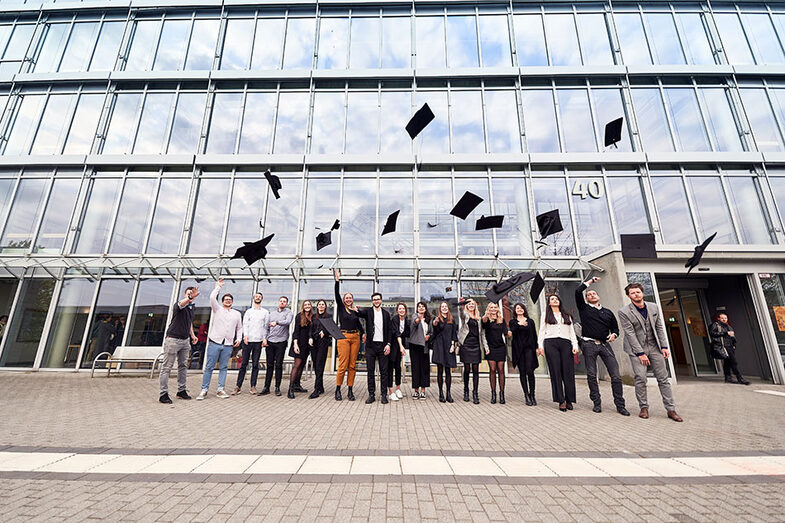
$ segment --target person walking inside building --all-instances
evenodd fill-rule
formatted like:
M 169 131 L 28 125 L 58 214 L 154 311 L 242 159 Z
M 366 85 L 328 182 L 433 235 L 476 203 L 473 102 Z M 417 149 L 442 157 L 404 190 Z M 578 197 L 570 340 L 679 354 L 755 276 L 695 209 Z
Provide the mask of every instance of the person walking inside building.
M 424 302 L 418 302 L 410 322 L 409 341 L 409 351 L 411 363 L 411 385 L 413 390 L 412 397 L 416 399 L 426 399 L 426 390 L 430 385 L 430 367 L 429 348 L 432 336 L 431 316 Z
M 466 402 L 470 401 L 469 394 L 469 378 L 472 374 L 472 400 L 474 404 L 479 404 L 478 388 L 479 384 L 479 365 L 483 354 L 488 355 L 489 351 L 477 303 L 472 299 L 465 300 L 461 298 L 459 302 L 459 309 L 462 323 L 458 333 L 458 342 L 460 359 L 464 366 L 463 373 L 464 392 L 463 399 Z
M 717 319 L 710 327 L 711 345 L 712 353 L 715 358 L 722 360 L 725 383 L 733 383 L 731 374 L 735 375 L 738 384 L 750 385 L 750 382 L 743 378 L 738 367 L 738 363 L 736 357 L 736 339 L 734 329 L 728 322 L 728 315 L 723 312 L 718 314 Z
M 231 395 L 239 395 L 249 362 L 251 363 L 250 394 L 257 394 L 256 384 L 257 385 L 261 348 L 267 346 L 267 332 L 269 320 L 269 312 L 261 306 L 264 295 L 260 292 L 256 292 L 253 297 L 252 307 L 246 310 L 243 316 L 243 340 L 241 361 L 235 389 Z
M 259 395 L 264 395 L 269 394 L 274 372 L 275 378 L 275 396 L 281 396 L 280 386 L 282 380 L 283 368 L 283 361 L 289 338 L 289 327 L 293 320 L 293 315 L 291 311 L 288 307 L 288 297 L 282 295 L 278 301 L 278 305 L 277 309 L 269 313 L 268 320 L 268 329 L 266 353 L 266 364 L 265 385 Z
M 201 401 L 206 398 L 215 365 L 218 361 L 219 369 L 217 397 L 224 399 L 230 397 L 224 390 L 229 360 L 231 356 L 233 348 L 239 347 L 242 337 L 242 317 L 239 311 L 232 309 L 233 296 L 227 293 L 223 295 L 220 304 L 217 298 L 220 290 L 224 284 L 224 279 L 219 279 L 210 295 L 210 301 L 212 312 L 206 352 L 206 362 L 203 374 L 202 385 L 200 393 L 196 399 Z
M 178 382 L 178 388 L 177 397 L 186 400 L 192 399 L 186 389 L 188 358 L 190 347 L 190 342 L 196 343 L 197 338 L 193 331 L 194 301 L 199 294 L 198 287 L 186 287 L 183 299 L 173 304 L 171 321 L 166 331 L 163 345 L 164 359 L 160 368 L 159 381 L 159 402 L 170 405 L 172 401 L 168 394 L 168 384 L 170 372 L 176 359 L 178 366 L 177 376 Z
M 336 378 L 335 401 L 342 401 L 341 388 L 345 375 L 348 387 L 347 398 L 350 402 L 355 400 L 353 389 L 356 372 L 356 362 L 361 344 L 361 337 L 365 333 L 360 319 L 359 310 L 354 304 L 352 294 L 347 292 L 342 297 L 340 293 L 340 272 L 334 268 L 335 286 L 335 301 L 338 317 L 338 323 L 345 338 L 337 341 L 338 364 Z
M 534 370 L 540 366 L 536 352 L 537 346 L 537 333 L 534 321 L 529 318 L 526 307 L 521 303 L 516 303 L 513 307 L 514 317 L 510 319 L 508 328 L 512 336 L 512 364 L 518 371 L 526 406 L 532 406 L 537 404 L 535 396 L 535 381 Z
M 558 295 L 554 294 L 548 297 L 548 305 L 541 321 L 538 342 L 538 354 L 546 357 L 552 389 L 552 400 L 558 404 L 561 411 L 573 410 L 573 405 L 576 401 L 576 396 L 574 366 L 574 356 L 579 350 L 571 316 L 564 308 Z
M 327 304 L 325 300 L 321 299 L 317 301 L 316 310 L 311 327 L 309 343 L 311 346 L 311 356 L 314 368 L 315 381 L 314 388 L 308 399 L 314 399 L 325 392 L 323 378 L 328 352 L 332 342 L 332 338 L 322 322 L 325 319 L 331 319 L 331 315 L 327 312 Z
M 299 385 L 299 381 L 310 353 L 311 346 L 309 343 L 313 321 L 313 309 L 312 304 L 309 300 L 305 300 L 302 304 L 301 310 L 296 316 L 294 321 L 295 325 L 289 356 L 294 359 L 290 375 L 290 384 L 287 395 L 289 399 L 295 399 L 295 392 L 308 392 Z
M 437 381 L 439 388 L 439 402 L 454 403 L 451 394 L 451 370 L 457 366 L 456 354 L 457 334 L 457 329 L 450 312 L 448 303 L 443 301 L 439 306 L 438 313 L 432 322 L 433 328 L 433 362 L 437 364 Z M 446 384 L 446 396 L 442 386 Z

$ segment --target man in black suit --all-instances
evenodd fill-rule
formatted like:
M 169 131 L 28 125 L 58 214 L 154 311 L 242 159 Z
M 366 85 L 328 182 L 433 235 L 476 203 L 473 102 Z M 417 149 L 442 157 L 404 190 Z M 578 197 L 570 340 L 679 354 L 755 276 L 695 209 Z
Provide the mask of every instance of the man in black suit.
M 381 403 L 387 404 L 388 400 L 386 392 L 388 387 L 387 380 L 389 356 L 393 337 L 392 321 L 389 312 L 382 308 L 382 293 L 374 292 L 371 297 L 373 307 L 361 309 L 358 315 L 365 319 L 367 333 L 363 335 L 363 341 L 366 345 L 365 350 L 367 368 L 368 396 L 366 404 L 374 403 L 375 399 L 375 367 L 378 360 L 380 376 L 380 387 Z

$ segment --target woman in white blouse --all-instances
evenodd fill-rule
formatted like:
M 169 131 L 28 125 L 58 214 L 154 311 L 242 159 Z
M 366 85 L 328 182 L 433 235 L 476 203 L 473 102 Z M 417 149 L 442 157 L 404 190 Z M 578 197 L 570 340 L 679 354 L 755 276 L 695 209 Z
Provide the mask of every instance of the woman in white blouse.
M 578 346 L 571 315 L 564 310 L 559 295 L 549 295 L 546 312 L 542 319 L 539 332 L 537 354 L 545 355 L 548 366 L 551 384 L 553 401 L 559 403 L 559 409 L 563 412 L 573 409 L 573 404 L 576 398 L 573 355 L 578 353 Z

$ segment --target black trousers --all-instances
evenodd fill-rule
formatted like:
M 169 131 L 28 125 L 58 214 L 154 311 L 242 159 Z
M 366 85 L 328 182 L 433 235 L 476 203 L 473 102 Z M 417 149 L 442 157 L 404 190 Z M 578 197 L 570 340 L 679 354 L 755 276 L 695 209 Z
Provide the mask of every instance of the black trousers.
M 736 376 L 737 380 L 741 381 L 743 378 L 739 370 L 735 352 L 736 352 L 735 348 L 726 348 L 729 357 L 723 360 L 723 368 L 725 379 L 731 379 L 731 373 Z
M 566 401 L 572 403 L 576 402 L 576 396 L 574 366 L 571 343 L 569 340 L 558 338 L 551 338 L 544 341 L 545 356 L 548 366 L 552 390 L 552 397 L 554 402 L 561 403 Z
M 287 341 L 283 341 L 281 342 L 268 342 L 268 346 L 266 348 L 266 364 L 267 366 L 265 378 L 265 388 L 269 388 L 272 382 L 273 372 L 275 373 L 275 387 L 279 389 L 282 380 L 283 368 L 283 361 L 287 345 Z
M 620 375 L 618 362 L 612 349 L 609 343 L 605 342 L 600 344 L 590 341 L 581 340 L 580 343 L 584 356 L 587 376 L 587 380 L 590 391 L 590 398 L 595 405 L 601 404 L 601 397 L 597 377 L 597 358 L 600 357 L 605 365 L 611 378 L 611 385 L 615 407 L 624 409 L 625 405 L 621 376 Z
M 430 383 L 430 372 L 429 351 L 423 346 L 410 344 L 409 351 L 411 361 L 412 383 L 412 388 L 415 389 L 429 387 Z
M 393 378 L 394 378 L 396 386 L 400 386 L 402 378 L 402 362 L 403 358 L 400 351 L 400 347 L 396 345 L 392 348 L 388 358 L 388 368 L 387 381 L 388 387 L 393 387 Z
M 236 386 L 241 387 L 245 377 L 248 364 L 250 359 L 252 363 L 250 382 L 251 387 L 256 387 L 258 375 L 260 358 L 262 345 L 261 342 L 250 342 L 247 344 L 242 344 L 242 362 L 238 374 Z
M 533 396 L 535 393 L 535 377 L 534 372 L 526 373 L 522 372 L 519 368 L 519 377 L 524 394 Z
M 379 342 L 367 341 L 366 346 L 365 356 L 367 367 L 367 372 L 368 392 L 369 396 L 375 396 L 375 370 L 376 362 L 378 361 L 380 381 L 380 394 L 386 394 L 388 371 L 388 365 L 389 357 L 384 354 L 385 343 Z
M 315 389 L 318 391 L 324 391 L 323 382 L 323 377 L 328 353 L 330 345 L 328 344 L 316 344 L 311 352 L 311 356 L 314 367 L 315 379 Z

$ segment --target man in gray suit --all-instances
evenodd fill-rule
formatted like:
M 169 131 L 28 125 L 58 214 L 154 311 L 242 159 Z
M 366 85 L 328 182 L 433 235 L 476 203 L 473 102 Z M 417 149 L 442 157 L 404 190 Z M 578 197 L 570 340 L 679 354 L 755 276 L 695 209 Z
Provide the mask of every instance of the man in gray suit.
M 647 395 L 647 367 L 651 366 L 657 382 L 668 417 L 677 422 L 684 421 L 676 412 L 666 363 L 669 353 L 663 320 L 658 305 L 643 300 L 644 293 L 642 285 L 638 283 L 631 283 L 624 288 L 631 301 L 630 304 L 619 309 L 618 316 L 624 336 L 623 343 L 624 351 L 629 355 L 635 376 L 635 384 L 636 396 L 641 410 L 639 416 L 644 419 L 649 419 Z

